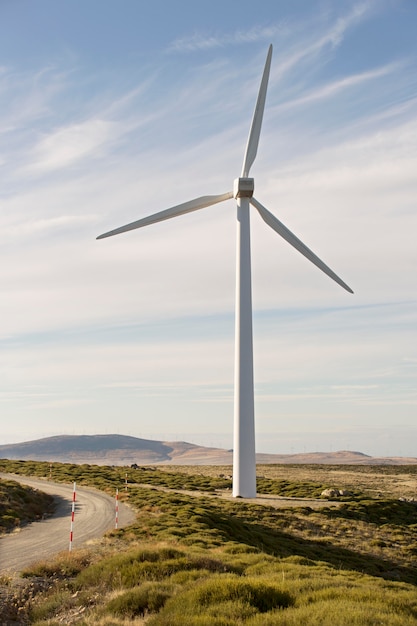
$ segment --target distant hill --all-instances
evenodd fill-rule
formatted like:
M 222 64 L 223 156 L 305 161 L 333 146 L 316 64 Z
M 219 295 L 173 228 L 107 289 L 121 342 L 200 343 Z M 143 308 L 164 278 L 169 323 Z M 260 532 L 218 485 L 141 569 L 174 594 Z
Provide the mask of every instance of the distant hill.
M 118 465 L 130 465 L 134 463 L 141 465 L 169 464 L 176 465 L 232 465 L 232 451 L 216 448 L 203 447 L 185 442 L 163 442 L 113 434 L 115 435 L 81 435 L 77 436 L 63 435 L 20 443 L 0 446 L 0 458 L 15 460 L 24 460 L 66 462 L 79 464 Z M 288 455 L 257 454 L 257 462 L 263 464 L 353 464 L 357 465 L 378 464 L 417 464 L 417 458 L 392 457 L 388 458 L 377 458 L 353 451 L 339 451 L 327 453 L 320 452 Z
M 231 453 L 225 450 L 202 447 L 184 442 L 166 442 L 143 439 L 127 436 L 115 435 L 87 435 L 71 436 L 67 435 L 57 436 L 15 444 L 0 446 L 0 457 L 9 459 L 55 461 L 61 462 L 115 465 L 129 465 L 133 463 L 144 464 L 199 464 L 208 463 L 207 459 L 212 456 L 214 464 L 231 463 Z

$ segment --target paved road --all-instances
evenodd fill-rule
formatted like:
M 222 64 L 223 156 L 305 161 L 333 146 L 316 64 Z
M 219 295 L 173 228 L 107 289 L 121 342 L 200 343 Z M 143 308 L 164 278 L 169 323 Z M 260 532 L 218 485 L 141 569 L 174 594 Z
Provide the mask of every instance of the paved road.
M 73 486 L 24 476 L 4 474 L 0 473 L 0 478 L 8 479 L 25 484 L 54 496 L 57 504 L 54 515 L 43 521 L 35 522 L 26 526 L 19 531 L 0 537 L 0 573 L 20 571 L 38 560 L 49 558 L 59 552 L 69 548 Z M 75 549 L 91 539 L 99 537 L 115 526 L 115 500 L 109 496 L 97 490 L 77 487 L 73 534 L 73 548 Z M 119 503 L 119 528 L 127 525 L 135 520 L 135 513 L 124 504 Z

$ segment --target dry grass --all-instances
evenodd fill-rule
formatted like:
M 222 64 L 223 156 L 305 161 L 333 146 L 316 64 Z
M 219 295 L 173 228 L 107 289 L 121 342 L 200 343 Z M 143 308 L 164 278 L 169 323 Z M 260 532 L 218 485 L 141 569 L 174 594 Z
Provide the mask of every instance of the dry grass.
M 358 490 L 372 497 L 395 497 L 417 498 L 417 465 L 399 466 L 388 465 L 384 466 L 362 465 L 348 466 L 326 465 L 279 465 L 267 464 L 257 466 L 257 475 L 269 479 L 303 483 L 313 481 L 317 483 L 331 485 L 338 488 L 356 491 Z M 162 466 L 158 468 L 162 472 L 215 477 L 232 476 L 232 466 Z

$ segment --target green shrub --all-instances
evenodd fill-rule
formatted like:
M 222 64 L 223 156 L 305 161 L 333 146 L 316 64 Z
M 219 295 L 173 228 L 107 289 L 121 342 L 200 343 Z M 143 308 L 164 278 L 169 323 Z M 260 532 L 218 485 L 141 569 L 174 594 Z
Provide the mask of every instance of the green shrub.
M 55 614 L 65 608 L 69 609 L 75 602 L 68 591 L 61 591 L 59 592 L 55 592 L 45 599 L 44 599 L 42 603 L 33 605 L 30 611 L 30 617 L 32 622 L 54 617 Z
M 403 612 L 397 612 L 390 607 L 385 606 L 383 602 L 371 603 L 367 602 L 362 604 L 348 599 L 344 600 L 339 595 L 339 600 L 324 601 L 300 607 L 296 607 L 283 611 L 275 611 L 268 614 L 257 615 L 245 622 L 245 626 L 299 626 L 303 624 L 310 626 L 378 626 L 382 625 L 393 626 L 416 626 L 417 622 L 416 618 Z
M 270 479 L 257 477 L 257 492 L 260 494 L 273 494 L 285 497 L 295 497 L 318 498 L 327 486 L 321 483 L 313 482 L 297 482 L 280 479 Z
M 226 565 L 223 561 L 206 556 L 196 556 L 187 555 L 182 551 L 169 548 L 162 548 L 154 551 L 148 550 L 132 551 L 110 557 L 92 565 L 85 569 L 78 575 L 74 584 L 75 588 L 79 589 L 85 586 L 97 586 L 110 590 L 134 587 L 143 581 L 160 581 L 178 572 L 192 570 L 203 570 L 207 572 L 220 572 L 235 571 L 233 567 Z
M 242 619 L 247 619 L 257 613 L 264 613 L 273 609 L 286 607 L 293 604 L 293 597 L 277 585 L 271 585 L 264 581 L 253 578 L 242 578 L 235 575 L 226 575 L 214 574 L 209 578 L 198 582 L 187 590 L 174 596 L 169 600 L 158 616 L 149 621 L 149 625 L 167 625 L 171 626 L 206 623 L 217 624 L 243 623 Z M 212 622 L 204 622 L 208 617 Z
M 412 503 L 395 500 L 366 500 L 356 503 L 344 503 L 340 508 L 323 510 L 323 514 L 331 518 L 340 518 L 361 520 L 381 526 L 386 524 L 393 525 L 413 527 L 417 522 L 417 506 Z
M 79 589 L 85 586 L 96 586 L 108 589 L 129 588 L 147 580 L 160 580 L 178 570 L 186 569 L 187 563 L 184 553 L 173 549 L 163 548 L 158 550 L 135 550 L 109 557 L 91 565 L 80 573 L 77 577 L 74 586 Z
M 41 519 L 44 515 L 53 512 L 53 497 L 40 491 L 27 486 L 21 485 L 15 481 L 0 479 L 0 532 L 8 531 L 12 530 L 22 524 Z
M 55 558 L 51 560 L 40 561 L 24 570 L 21 574 L 23 578 L 29 578 L 33 576 L 39 577 L 50 578 L 57 580 L 65 580 L 76 575 L 80 572 L 90 563 L 91 555 L 87 550 L 79 550 L 71 553 L 61 553 Z
M 167 600 L 172 594 L 172 589 L 168 590 L 167 586 L 163 586 L 156 583 L 145 583 L 137 588 L 130 590 L 119 595 L 108 603 L 106 607 L 106 611 L 114 615 L 128 618 L 132 618 L 136 616 L 142 616 L 146 614 L 159 611 L 164 605 Z

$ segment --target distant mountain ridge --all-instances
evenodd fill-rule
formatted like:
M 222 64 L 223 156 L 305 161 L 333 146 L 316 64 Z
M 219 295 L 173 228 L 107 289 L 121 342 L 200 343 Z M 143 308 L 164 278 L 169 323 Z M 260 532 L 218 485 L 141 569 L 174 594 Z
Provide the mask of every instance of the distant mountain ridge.
M 176 463 L 185 464 L 196 464 L 203 461 L 208 456 L 218 457 L 218 463 L 228 463 L 230 454 L 226 450 L 207 448 L 184 442 L 166 442 L 136 438 L 136 437 L 112 434 L 113 435 L 69 435 L 55 436 L 21 443 L 0 446 L 0 457 L 9 459 L 53 461 L 61 462 L 118 465 L 128 465 L 133 463 L 148 464 Z
M 82 464 L 113 465 L 130 465 L 134 463 L 142 465 L 232 465 L 232 450 L 206 447 L 184 442 L 165 442 L 115 434 L 105 435 L 61 435 L 25 442 L 0 446 L 0 458 L 12 460 L 28 460 Z M 320 452 L 297 454 L 257 454 L 257 462 L 261 464 L 344 464 L 365 465 L 386 464 L 394 465 L 417 464 L 417 457 L 394 457 L 378 458 L 354 451 L 338 451 L 336 452 Z

